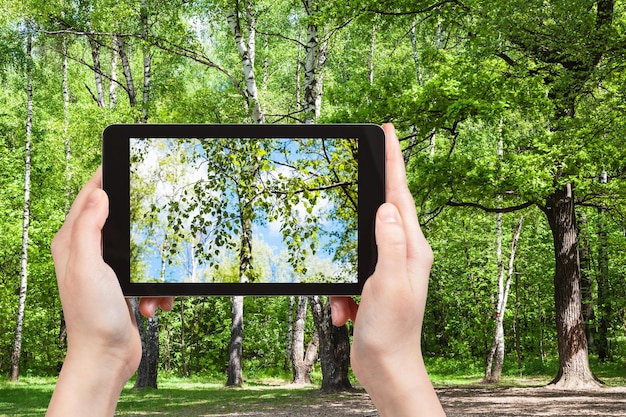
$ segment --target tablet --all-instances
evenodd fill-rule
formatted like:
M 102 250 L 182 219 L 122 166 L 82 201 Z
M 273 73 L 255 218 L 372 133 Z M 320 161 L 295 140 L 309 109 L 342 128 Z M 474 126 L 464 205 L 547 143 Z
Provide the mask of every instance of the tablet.
M 377 256 L 374 234 L 375 212 L 384 201 L 385 177 L 384 131 L 378 126 L 369 124 L 299 125 L 203 125 L 130 124 L 108 126 L 103 133 L 103 187 L 110 199 L 110 213 L 103 230 L 103 257 L 115 272 L 125 296 L 247 295 L 357 295 L 375 268 Z

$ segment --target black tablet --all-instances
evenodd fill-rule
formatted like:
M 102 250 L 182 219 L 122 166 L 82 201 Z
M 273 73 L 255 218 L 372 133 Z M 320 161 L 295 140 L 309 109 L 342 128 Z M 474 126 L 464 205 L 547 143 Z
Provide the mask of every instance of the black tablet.
M 384 201 L 385 169 L 384 131 L 378 126 L 367 124 L 310 125 L 176 125 L 135 124 L 108 126 L 103 133 L 103 187 L 110 199 L 110 214 L 103 230 L 103 257 L 116 273 L 125 296 L 234 295 L 357 295 L 375 268 L 377 256 L 374 234 L 375 212 Z

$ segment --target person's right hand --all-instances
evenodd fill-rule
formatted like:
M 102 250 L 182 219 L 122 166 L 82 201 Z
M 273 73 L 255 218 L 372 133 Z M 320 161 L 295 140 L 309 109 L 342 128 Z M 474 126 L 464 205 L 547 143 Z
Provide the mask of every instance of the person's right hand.
M 378 261 L 374 274 L 365 282 L 359 306 L 352 298 L 336 297 L 331 298 L 333 324 L 342 325 L 349 319 L 354 320 L 354 334 L 351 356 L 352 368 L 359 381 L 367 390 L 382 416 L 428 416 L 443 415 L 443 411 L 428 377 L 422 358 L 421 347 L 421 334 L 430 270 L 433 260 L 432 251 L 420 229 L 412 196 L 408 188 L 402 155 L 393 126 L 385 124 L 386 144 L 386 202 L 378 209 L 375 230 L 378 249 Z

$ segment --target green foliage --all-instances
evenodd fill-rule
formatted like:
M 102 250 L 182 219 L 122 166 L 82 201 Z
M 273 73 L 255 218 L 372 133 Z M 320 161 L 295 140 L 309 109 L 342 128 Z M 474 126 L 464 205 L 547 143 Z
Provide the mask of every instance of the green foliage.
M 478 1 L 431 3 L 420 1 L 325 1 L 312 16 L 297 2 L 250 2 L 252 14 L 240 13 L 246 37 L 254 15 L 256 34 L 255 67 L 260 101 L 268 122 L 301 122 L 303 116 L 305 37 L 308 23 L 318 23 L 325 60 L 318 73 L 323 92 L 320 122 L 394 122 L 399 130 L 407 162 L 407 174 L 425 232 L 436 255 L 424 325 L 423 350 L 435 374 L 480 374 L 492 333 L 497 267 L 495 257 L 495 215 L 448 204 L 470 202 L 491 208 L 543 203 L 556 186 L 573 182 L 583 234 L 588 237 L 591 262 L 586 271 L 593 280 L 591 302 L 597 318 L 588 324 L 596 330 L 604 307 L 610 305 L 609 338 L 613 359 L 620 362 L 626 353 L 623 332 L 626 307 L 626 237 L 625 132 L 624 5 L 617 1 L 610 23 L 599 6 L 613 2 Z M 67 205 L 100 163 L 100 134 L 107 124 L 139 121 L 145 108 L 151 122 L 202 123 L 239 123 L 249 121 L 249 111 L 241 62 L 225 17 L 232 5 L 226 1 L 168 2 L 148 1 L 148 33 L 142 31 L 140 1 L 93 0 L 78 2 L 4 1 L 0 24 L 0 373 L 8 372 L 16 317 L 22 208 L 26 106 L 25 69 L 30 63 L 34 79 L 33 181 L 29 276 L 23 362 L 24 373 L 55 375 L 65 352 L 60 336 L 61 312 L 48 244 L 63 221 Z M 553 374 L 556 355 L 554 322 L 552 237 L 540 210 L 529 208 L 520 240 L 508 307 L 505 317 L 506 353 L 505 374 Z M 187 298 L 176 301 L 173 313 L 160 315 L 161 368 L 167 375 L 223 378 L 231 323 L 229 298 Z M 173 243 L 159 252 L 160 258 L 187 270 L 212 251 L 193 240 L 192 234 L 213 224 L 199 216 L 186 232 L 180 214 L 196 210 L 202 201 L 210 201 L 206 211 L 223 226 L 218 234 L 223 245 L 240 246 L 238 217 L 211 199 L 211 192 L 225 189 L 225 172 L 174 197 L 167 208 L 155 200 L 155 188 L 140 183 L 133 194 L 141 209 L 132 216 L 142 226 L 155 225 L 154 241 Z M 258 212 L 241 205 L 251 222 L 266 223 L 283 217 L 282 233 L 291 250 L 275 257 L 276 265 L 256 263 L 257 254 L 269 249 L 253 241 L 251 277 L 281 276 L 288 265 L 295 265 L 307 280 L 321 271 L 304 249 L 298 240 L 309 236 L 319 243 L 322 231 L 309 226 L 325 182 L 283 177 L 280 203 L 252 195 L 262 176 L 246 175 L 238 190 L 243 201 L 259 203 Z M 289 300 L 281 298 L 245 299 L 244 374 L 256 375 L 284 373 Z M 340 157 L 315 166 L 299 161 L 303 168 L 334 175 L 338 181 L 355 166 L 355 149 L 347 147 Z M 600 226 L 606 231 L 610 295 L 606 300 L 598 297 Z M 112 52 L 112 33 L 123 35 L 138 104 L 132 105 L 120 56 Z M 218 257 L 212 277 L 234 281 L 240 279 L 237 260 Z M 259 161 L 272 152 L 257 143 L 239 151 L 250 158 L 245 164 L 267 174 L 268 166 Z M 154 170 L 153 175 L 182 176 L 181 152 L 172 152 L 167 163 Z M 103 108 L 95 102 L 94 44 L 98 46 L 105 99 Z M 27 19 L 38 29 L 32 63 L 26 62 L 23 34 Z M 355 241 L 351 235 L 330 236 L 340 247 L 335 257 L 347 262 Z M 61 72 L 63 43 L 67 42 L 69 107 L 65 114 Z M 349 205 L 325 215 L 351 225 L 357 220 L 355 208 Z M 144 53 L 147 49 L 152 60 L 148 99 L 142 97 Z M 212 148 L 206 164 L 228 159 L 230 173 L 247 168 Z M 505 259 L 516 215 L 504 214 Z M 335 201 L 351 200 L 355 186 L 325 195 Z M 592 359 L 595 372 L 618 373 Z M 134 273 L 149 276 L 145 261 Z M 69 138 L 71 157 L 64 150 Z M 112 85 L 118 99 L 108 95 Z M 314 328 L 308 317 L 307 334 Z M 605 172 L 608 182 L 597 180 Z

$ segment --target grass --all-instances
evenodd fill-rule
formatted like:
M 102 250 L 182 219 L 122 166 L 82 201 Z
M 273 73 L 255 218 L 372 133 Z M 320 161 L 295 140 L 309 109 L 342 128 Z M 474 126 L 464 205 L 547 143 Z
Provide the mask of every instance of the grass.
M 285 411 L 307 406 L 320 406 L 326 401 L 340 401 L 348 395 L 321 395 L 317 385 L 295 387 L 288 385 L 284 377 L 258 375 L 248 380 L 242 389 L 224 388 L 222 378 L 199 377 L 179 378 L 170 375 L 160 377 L 158 390 L 148 389 L 134 390 L 132 381 L 126 386 L 120 398 L 116 416 L 221 416 L 235 414 L 247 415 L 252 411 Z M 11 416 L 42 416 L 45 412 L 57 378 L 43 377 L 23 377 L 16 384 L 0 379 L 0 417 Z M 427 366 L 433 383 L 436 387 L 481 385 L 483 370 L 480 362 L 473 363 L 466 361 L 448 359 L 428 362 Z M 556 374 L 556 363 L 547 362 L 530 365 L 520 374 L 515 366 L 506 366 L 498 387 L 534 387 L 546 385 Z M 607 363 L 601 363 L 591 357 L 591 366 L 595 374 L 608 386 L 626 386 L 626 368 L 623 360 Z
M 434 386 L 450 386 L 477 385 L 482 384 L 484 373 L 484 365 L 482 361 L 473 361 L 438 358 L 429 360 L 425 363 Z M 500 381 L 496 386 L 507 387 L 530 387 L 545 386 L 556 376 L 558 369 L 558 358 L 543 361 L 527 361 L 521 370 L 517 370 L 517 365 L 506 361 Z M 621 358 L 610 362 L 599 362 L 595 356 L 590 355 L 590 365 L 594 374 L 607 386 L 626 386 L 626 360 Z
M 205 382 L 196 378 L 187 379 L 168 377 L 159 381 L 159 389 L 133 389 L 132 381 L 126 386 L 119 400 L 116 416 L 125 416 L 222 416 L 226 414 L 256 411 L 285 410 L 301 405 L 316 404 L 320 402 L 319 386 L 313 385 L 292 387 L 284 381 L 273 379 L 253 380 L 241 389 L 225 388 L 222 382 Z M 54 388 L 55 378 L 34 378 L 22 378 L 16 384 L 5 381 L 0 382 L 0 416 L 21 416 L 25 417 L 42 416 L 45 412 Z M 324 395 L 324 400 L 341 399 L 341 394 L 336 395 Z
M 222 384 L 187 381 L 182 379 L 174 379 L 161 382 L 158 390 L 145 389 L 141 390 L 125 389 L 118 405 L 117 414 L 121 416 L 160 415 L 167 416 L 171 415 L 182 416 L 216 416 L 233 413 L 257 411 L 282 410 L 307 404 L 314 404 L 319 398 L 318 386 L 295 387 L 254 384 L 241 389 L 225 388 Z

